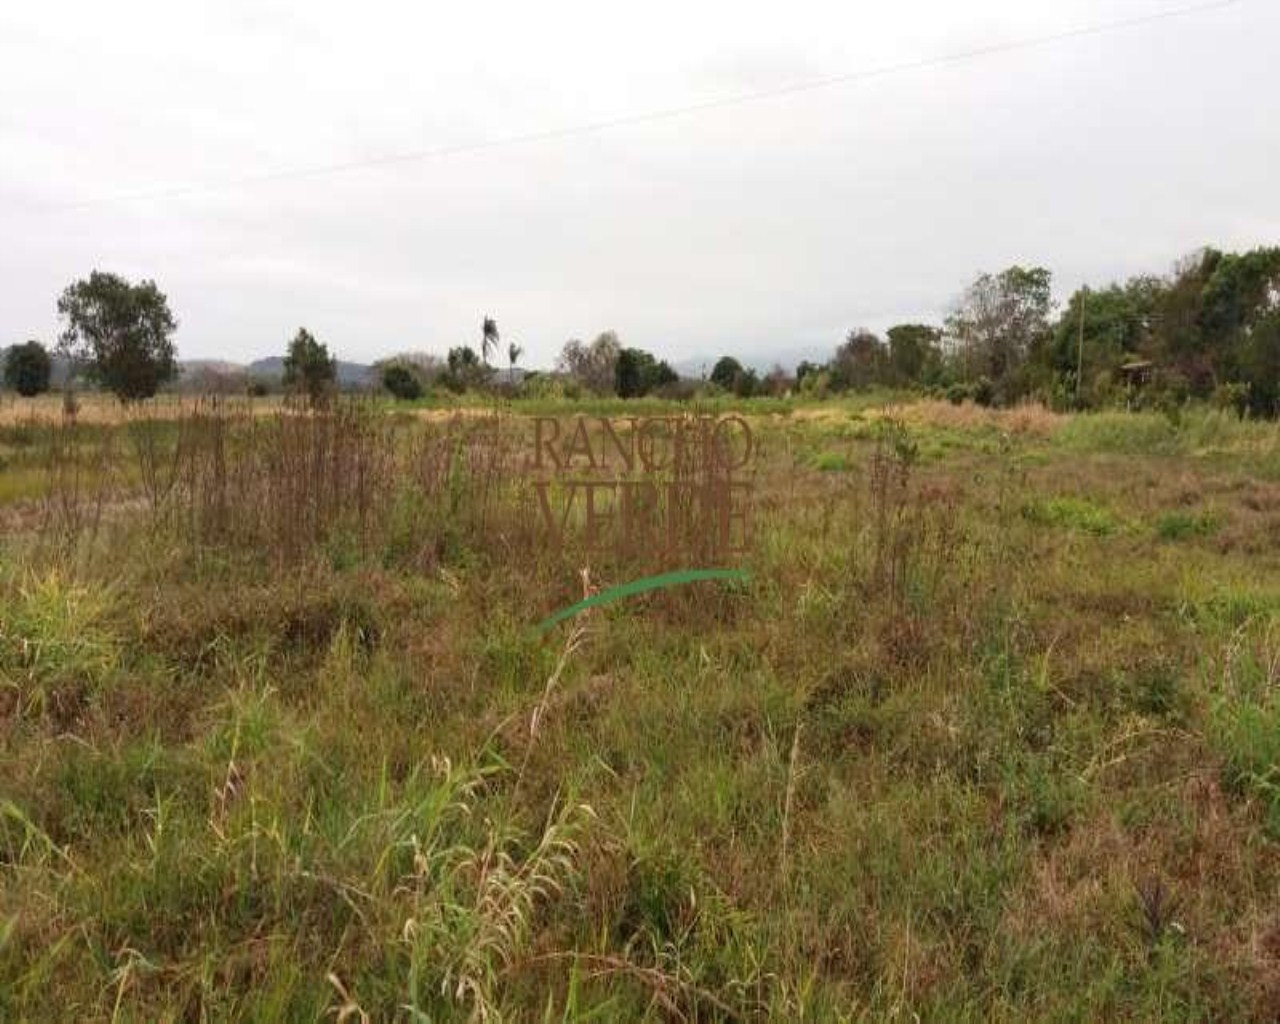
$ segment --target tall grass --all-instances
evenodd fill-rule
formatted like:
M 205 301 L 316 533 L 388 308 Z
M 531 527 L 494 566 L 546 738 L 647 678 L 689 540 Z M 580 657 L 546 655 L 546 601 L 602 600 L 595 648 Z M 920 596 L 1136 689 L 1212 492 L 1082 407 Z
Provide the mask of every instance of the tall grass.
M 49 536 L 90 538 L 113 507 L 146 507 L 153 530 L 186 542 L 261 555 L 278 564 L 300 564 L 321 554 L 350 549 L 361 559 L 379 553 L 421 565 L 437 562 L 443 552 L 496 531 L 508 543 L 525 542 L 532 521 L 527 493 L 516 487 L 517 443 L 506 421 L 497 416 L 421 422 L 385 416 L 374 405 L 348 400 L 319 411 L 283 409 L 264 415 L 249 402 L 208 398 L 159 415 L 135 414 L 126 423 L 127 450 L 117 459 L 99 430 L 89 437 L 68 426 L 53 427 L 47 449 L 47 478 L 43 531 Z
M 590 588 L 641 575 L 658 552 L 550 551 L 522 474 L 530 424 L 508 408 L 424 418 L 358 402 L 313 413 L 226 401 L 0 436 L 7 467 L 39 471 L 50 516 L 13 520 L 0 559 L 0 1019 L 272 1020 L 1269 1019 L 1280 996 L 1276 787 L 1275 519 L 1280 495 L 1264 475 L 1267 430 L 1220 420 L 1155 427 L 1025 413 L 1026 428 L 968 410 L 851 417 L 852 406 L 751 419 L 759 444 L 750 585 L 700 585 L 600 608 L 545 635 L 531 627 Z

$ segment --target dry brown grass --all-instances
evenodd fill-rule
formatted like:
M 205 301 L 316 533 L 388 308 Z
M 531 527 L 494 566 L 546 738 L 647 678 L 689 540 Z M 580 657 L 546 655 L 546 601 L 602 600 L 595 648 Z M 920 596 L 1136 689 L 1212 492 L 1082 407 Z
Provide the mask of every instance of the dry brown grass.
M 77 421 L 85 425 L 120 426 L 141 415 L 154 419 L 177 419 L 188 413 L 203 400 L 197 396 L 160 395 L 132 407 L 124 405 L 111 395 L 98 393 L 77 393 L 76 398 L 78 404 Z M 32 423 L 43 424 L 60 422 L 63 417 L 63 398 L 61 393 L 51 393 L 29 398 L 6 395 L 0 398 L 0 427 L 15 426 Z M 279 411 L 285 402 L 280 395 L 237 400 L 255 415 L 267 415 Z
M 1028 403 L 1009 408 L 987 408 L 968 402 L 958 405 L 938 400 L 926 400 L 901 404 L 896 404 L 868 413 L 869 418 L 885 418 L 899 420 L 910 424 L 966 430 L 994 427 L 1005 433 L 1046 437 L 1051 436 L 1070 419 L 1066 415 L 1054 412 L 1039 403 Z

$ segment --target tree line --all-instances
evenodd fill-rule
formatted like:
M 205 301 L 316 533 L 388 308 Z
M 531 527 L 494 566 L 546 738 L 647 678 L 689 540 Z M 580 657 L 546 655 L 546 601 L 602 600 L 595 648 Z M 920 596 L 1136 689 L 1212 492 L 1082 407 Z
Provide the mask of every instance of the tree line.
M 903 324 L 889 329 L 884 340 L 866 329 L 852 330 L 826 365 L 801 364 L 796 373 L 801 390 L 837 391 L 889 386 L 923 389 L 998 406 L 1032 398 L 1058 409 L 1180 404 L 1188 399 L 1209 399 L 1243 413 L 1272 417 L 1280 413 L 1280 246 L 1230 254 L 1208 247 L 1180 260 L 1167 276 L 1141 275 L 1099 288 L 1080 287 L 1055 314 L 1047 268 L 1014 266 L 996 274 L 982 274 L 967 287 L 950 315 L 939 325 Z
M 588 343 L 573 338 L 563 346 L 552 373 L 520 371 L 521 345 L 503 340 L 493 317 L 483 316 L 476 344 L 452 347 L 444 359 L 424 354 L 401 355 L 377 364 L 377 382 L 395 397 L 413 401 L 433 388 L 542 396 L 592 394 L 631 398 L 649 395 L 679 398 L 710 390 L 744 397 L 798 393 L 816 396 L 877 388 L 907 389 L 995 406 L 1036 398 L 1057 409 L 1165 405 L 1206 398 L 1240 412 L 1272 417 L 1280 413 L 1280 247 L 1262 247 L 1238 254 L 1205 247 L 1179 261 L 1168 275 L 1141 275 L 1100 288 L 1080 287 L 1055 311 L 1050 270 L 1016 265 L 972 280 L 941 324 L 903 323 L 879 335 L 865 328 L 851 329 L 826 362 L 801 361 L 792 374 L 778 365 L 763 376 L 731 355 L 720 356 L 705 379 L 683 380 L 668 362 L 605 331 Z M 53 354 L 36 339 L 10 348 L 4 357 L 4 385 L 24 396 L 49 390 L 56 354 L 72 380 L 83 378 L 130 402 L 147 398 L 177 379 L 179 369 L 172 337 L 178 323 L 154 280 L 132 283 L 117 275 L 98 271 L 66 288 L 56 303 L 63 327 Z M 305 327 L 287 343 L 281 384 L 315 404 L 336 391 L 336 359 Z M 494 364 L 505 355 L 506 370 Z
M 589 343 L 574 339 L 564 345 L 552 374 L 526 374 L 520 390 L 535 393 L 684 397 L 707 390 L 745 397 L 798 393 L 816 396 L 882 388 L 906 389 L 986 405 L 1006 405 L 1031 399 L 1057 409 L 1093 409 L 1124 404 L 1129 408 L 1174 406 L 1191 399 L 1206 399 L 1243 413 L 1271 417 L 1280 415 L 1280 246 L 1237 253 L 1205 248 L 1184 258 L 1166 275 L 1141 275 L 1100 288 L 1079 287 L 1059 310 L 1054 307 L 1051 272 L 1044 267 L 1015 265 L 997 273 L 983 273 L 970 282 L 941 324 L 904 323 L 888 328 L 883 337 L 865 328 L 851 329 L 826 362 L 802 361 L 792 373 L 777 365 L 763 375 L 730 354 L 719 357 L 704 380 L 682 380 L 668 363 L 643 350 L 624 346 L 614 331 L 606 331 Z M 397 365 L 410 366 L 418 380 L 459 391 L 514 384 L 494 372 L 486 360 L 466 346 L 450 350 L 447 362 L 403 356 Z

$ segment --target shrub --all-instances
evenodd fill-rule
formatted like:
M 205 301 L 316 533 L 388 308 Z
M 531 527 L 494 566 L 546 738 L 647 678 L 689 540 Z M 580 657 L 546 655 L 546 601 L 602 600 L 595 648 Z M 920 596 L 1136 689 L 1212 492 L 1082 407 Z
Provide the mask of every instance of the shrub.
M 382 386 L 398 400 L 411 401 L 422 398 L 423 390 L 421 383 L 412 370 L 401 364 L 394 364 L 385 368 L 382 375 Z
M 15 346 L 10 350 L 4 364 L 4 384 L 26 398 L 49 391 L 51 371 L 51 360 L 48 352 L 40 342 L 32 340 L 24 344 Z
M 451 348 L 447 357 L 447 368 L 441 379 L 445 386 L 455 393 L 461 394 L 468 390 L 479 389 L 488 383 L 491 370 L 469 346 Z
M 576 400 L 582 397 L 582 386 L 579 381 L 571 377 L 533 372 L 526 375 L 520 386 L 521 395 L 525 398 L 546 401 L 567 399 Z
M 831 374 L 825 369 L 806 373 L 799 381 L 798 390 L 801 395 L 820 399 L 828 397 L 831 387 Z
M 1218 409 L 1234 411 L 1243 420 L 1249 408 L 1250 398 L 1250 386 L 1246 381 L 1220 384 L 1214 391 L 1211 397 L 1212 404 Z

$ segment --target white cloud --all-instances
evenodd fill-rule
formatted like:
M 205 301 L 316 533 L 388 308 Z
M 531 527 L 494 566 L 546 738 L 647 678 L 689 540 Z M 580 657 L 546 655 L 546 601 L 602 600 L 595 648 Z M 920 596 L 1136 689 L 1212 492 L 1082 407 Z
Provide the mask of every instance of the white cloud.
M 938 316 L 974 273 L 1022 260 L 1051 266 L 1063 290 L 1082 280 L 1163 269 L 1179 254 L 1206 241 L 1234 247 L 1278 242 L 1274 182 L 1280 147 L 1271 97 L 1280 92 L 1280 9 L 1256 0 L 1182 18 L 660 121 L 386 167 L 66 209 L 65 204 L 507 137 L 932 57 L 1179 6 L 1167 0 L 845 3 L 604 5 L 580 3 L 455 5 L 128 2 L 120 6 L 49 0 L 0 10 L 0 343 L 56 333 L 55 296 L 72 279 L 98 267 L 157 279 L 178 313 L 182 355 L 244 359 L 276 352 L 301 322 L 349 359 L 473 339 L 485 313 L 526 346 L 528 363 L 548 365 L 564 339 L 609 328 L 668 357 L 831 344 L 851 325 L 883 326 L 902 316 Z

